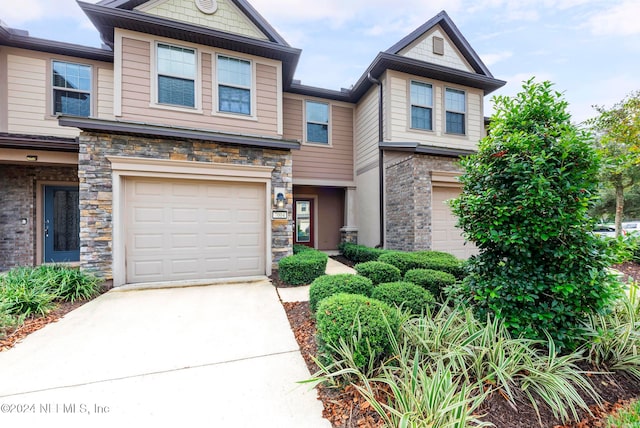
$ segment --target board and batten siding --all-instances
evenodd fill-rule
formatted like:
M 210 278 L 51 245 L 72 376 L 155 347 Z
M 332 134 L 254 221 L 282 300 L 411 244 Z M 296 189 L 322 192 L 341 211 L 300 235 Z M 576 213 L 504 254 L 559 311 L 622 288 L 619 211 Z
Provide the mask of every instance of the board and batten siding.
M 427 62 L 457 69 L 469 72 L 474 72 L 473 69 L 461 54 L 440 26 L 437 26 L 421 37 L 399 52 L 399 55 Z M 440 55 L 433 52 L 433 37 L 442 38 L 444 43 L 444 54 Z
M 378 101 L 379 91 L 377 86 L 373 86 L 357 105 L 355 113 L 355 125 L 356 163 L 356 172 L 362 169 L 378 162 L 378 146 L 379 140 L 378 125 Z
M 81 58 L 63 56 L 12 48 L 5 49 L 7 73 L 6 79 L 7 85 L 7 132 L 17 134 L 57 136 L 62 137 L 74 137 L 80 134 L 76 128 L 62 127 L 58 125 L 58 121 L 52 110 L 51 61 L 56 60 L 91 65 L 93 70 L 92 113 L 93 117 L 108 118 L 113 118 L 113 110 L 112 106 L 113 64 L 86 60 Z
M 253 61 L 256 82 L 254 82 L 256 118 L 242 117 L 235 117 L 231 114 L 220 115 L 213 112 L 217 109 L 214 103 L 215 84 L 213 80 L 213 66 L 214 54 L 210 52 L 199 52 L 198 60 L 201 77 L 200 87 L 196 88 L 196 97 L 201 97 L 201 111 L 186 112 L 184 108 L 173 109 L 169 106 L 154 106 L 152 86 L 155 80 L 152 76 L 151 51 L 154 45 L 153 41 L 122 36 L 122 119 L 136 121 L 236 133 L 270 136 L 278 136 L 278 70 L 276 66 Z
M 386 99 L 390 106 L 391 118 L 390 116 L 391 127 L 389 136 L 391 141 L 415 142 L 432 146 L 470 150 L 476 149 L 478 141 L 482 138 L 483 134 L 482 128 L 484 124 L 482 105 L 483 97 L 482 90 L 450 84 L 441 81 L 412 77 L 414 76 L 396 72 L 390 72 L 388 81 L 392 95 Z M 410 117 L 409 80 L 418 81 L 431 84 L 434 92 L 433 109 L 433 131 L 426 131 L 411 129 Z M 445 113 L 444 96 L 445 88 L 464 90 L 466 94 L 467 109 L 466 114 L 466 135 L 462 136 L 445 133 Z
M 353 122 L 353 108 L 344 105 L 330 104 L 330 146 L 310 143 L 301 145 L 300 150 L 293 151 L 293 175 L 296 180 L 303 179 L 322 179 L 336 181 L 346 181 L 353 182 L 354 176 Z M 283 101 L 284 129 L 284 138 L 303 141 L 305 122 L 303 108 L 305 99 L 285 97 Z

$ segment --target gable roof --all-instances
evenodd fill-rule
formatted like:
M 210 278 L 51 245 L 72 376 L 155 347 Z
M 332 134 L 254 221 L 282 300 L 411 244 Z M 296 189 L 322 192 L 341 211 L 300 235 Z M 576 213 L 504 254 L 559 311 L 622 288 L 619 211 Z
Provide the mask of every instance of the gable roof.
M 110 0 L 110 4 L 118 4 L 123 3 L 123 7 L 104 6 L 99 4 L 93 4 L 77 1 L 79 5 L 98 30 L 104 42 L 111 47 L 114 43 L 114 29 L 118 28 L 209 46 L 220 48 L 281 61 L 283 65 L 283 82 L 287 85 L 291 82 L 300 56 L 301 50 L 279 42 L 256 39 L 183 22 L 168 19 L 126 8 L 140 2 L 137 0 Z M 240 0 L 229 0 L 235 2 Z
M 444 31 L 475 72 L 492 78 L 493 76 L 489 70 L 445 11 L 443 10 L 431 19 L 406 36 L 384 52 L 391 54 L 398 54 L 398 53 L 435 27 L 439 25 Z
M 251 21 L 255 25 L 267 36 L 270 41 L 286 46 L 290 46 L 280 34 L 268 23 L 264 17 L 245 0 L 227 0 L 230 1 L 242 11 Z M 96 5 L 127 10 L 133 10 L 134 8 L 150 1 L 151 0 L 102 0 Z

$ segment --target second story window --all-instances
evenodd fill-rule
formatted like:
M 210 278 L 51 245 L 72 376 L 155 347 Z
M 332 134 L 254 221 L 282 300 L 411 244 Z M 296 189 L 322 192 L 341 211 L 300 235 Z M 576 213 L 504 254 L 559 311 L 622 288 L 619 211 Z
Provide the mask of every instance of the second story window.
M 465 135 L 466 96 L 464 91 L 448 88 L 446 88 L 445 97 L 446 123 L 446 133 Z
M 52 65 L 53 109 L 53 114 L 81 116 L 85 117 L 89 117 L 91 113 L 91 93 L 92 83 L 91 66 L 57 61 L 53 61 Z
M 329 124 L 329 104 L 310 101 L 306 101 L 306 142 L 328 144 L 329 140 L 328 130 Z
M 224 112 L 251 115 L 251 99 L 252 77 L 251 62 L 246 60 L 239 59 L 220 55 L 217 59 L 218 99 L 218 112 Z
M 167 104 L 188 107 L 195 107 L 196 56 L 195 51 L 192 49 L 164 44 L 157 44 L 157 80 L 158 90 L 157 101 L 161 104 Z
M 411 128 L 427 130 L 433 130 L 432 120 L 433 116 L 433 94 L 432 85 L 424 83 L 412 81 L 410 90 L 411 114 Z

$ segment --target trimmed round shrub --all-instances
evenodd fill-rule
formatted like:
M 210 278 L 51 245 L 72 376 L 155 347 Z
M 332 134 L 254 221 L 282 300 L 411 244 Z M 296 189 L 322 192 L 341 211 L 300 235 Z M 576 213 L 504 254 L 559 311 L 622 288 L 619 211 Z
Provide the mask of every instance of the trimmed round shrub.
M 338 274 L 334 275 L 324 275 L 319 277 L 312 282 L 309 291 L 309 299 L 311 311 L 315 312 L 319 302 L 323 299 L 339 293 L 360 294 L 358 295 L 370 296 L 373 288 L 371 280 L 362 276 L 350 274 Z
M 395 251 L 383 253 L 379 258 L 378 261 L 387 263 L 397 267 L 403 276 L 408 271 L 412 269 L 430 269 L 444 271 L 452 274 L 457 278 L 461 278 L 465 276 L 464 261 L 459 259 L 452 255 L 447 253 L 436 251 L 404 252 Z
M 408 310 L 414 314 L 419 314 L 425 311 L 428 305 L 435 301 L 433 295 L 428 291 L 416 284 L 404 281 L 399 281 L 377 285 L 372 293 L 372 297 L 393 306 L 394 305 Z
M 322 300 L 319 305 L 316 315 L 318 340 L 320 353 L 335 359 L 340 357 L 332 353 L 331 348 L 325 345 L 339 346 L 340 338 L 351 344 L 350 338 L 355 338 L 353 343 L 354 353 L 353 358 L 358 367 L 365 367 L 370 358 L 379 359 L 391 353 L 391 344 L 388 331 L 397 332 L 400 324 L 397 314 L 391 307 L 381 301 L 360 295 L 339 293 Z
M 379 256 L 387 252 L 387 250 L 376 248 L 372 248 L 361 245 L 350 243 L 343 243 L 339 245 L 339 249 L 344 257 L 356 263 L 359 263 L 378 260 Z
M 378 261 L 390 264 L 398 268 L 403 276 L 408 270 L 419 267 L 416 264 L 416 258 L 414 253 L 397 251 L 389 251 L 379 256 Z
M 326 254 L 316 250 L 310 249 L 291 256 L 284 257 L 280 260 L 278 266 L 278 271 L 280 280 L 287 284 L 296 285 L 308 284 L 325 273 L 328 257 Z
M 303 252 L 310 251 L 317 251 L 315 249 L 305 245 L 299 244 L 294 244 L 293 247 L 293 254 L 296 255 Z
M 456 281 L 456 279 L 452 274 L 441 271 L 429 269 L 411 269 L 405 274 L 404 279 L 405 281 L 410 282 L 420 286 L 430 292 L 434 296 L 440 298 L 443 296 L 443 288 L 453 285 Z
M 399 281 L 402 277 L 399 269 L 396 267 L 387 263 L 376 261 L 369 261 L 371 262 L 358 263 L 355 267 L 356 272 L 360 275 L 370 279 L 374 285 L 382 283 Z

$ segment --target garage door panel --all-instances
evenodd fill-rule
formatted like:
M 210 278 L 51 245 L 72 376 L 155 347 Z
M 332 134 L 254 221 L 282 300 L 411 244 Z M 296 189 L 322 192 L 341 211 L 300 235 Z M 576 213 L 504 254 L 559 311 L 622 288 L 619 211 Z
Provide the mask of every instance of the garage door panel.
M 457 217 L 452 213 L 447 201 L 454 198 L 458 197 L 461 191 L 460 187 L 444 187 L 434 186 L 432 194 L 432 249 L 440 251 L 444 251 L 452 254 L 459 258 L 466 259 L 472 255 L 477 254 L 477 248 L 471 242 L 465 242 L 460 229 L 456 227 L 457 221 Z
M 136 178 L 125 181 L 125 223 L 127 278 L 129 283 L 189 279 L 204 279 L 235 276 L 260 275 L 265 273 L 266 235 L 265 184 L 253 183 Z

